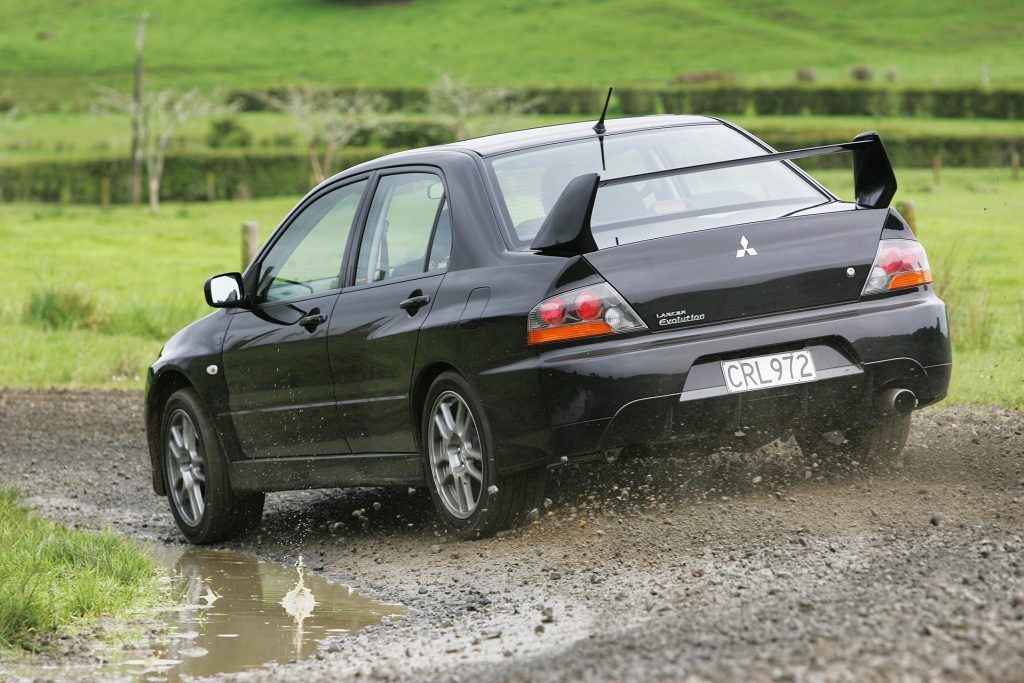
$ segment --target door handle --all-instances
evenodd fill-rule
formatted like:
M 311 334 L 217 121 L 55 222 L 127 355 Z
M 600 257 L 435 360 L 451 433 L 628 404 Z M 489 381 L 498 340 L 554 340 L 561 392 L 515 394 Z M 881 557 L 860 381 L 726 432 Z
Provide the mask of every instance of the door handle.
M 420 308 L 426 305 L 430 302 L 430 297 L 427 295 L 416 295 L 418 296 L 413 296 L 403 301 L 399 304 L 400 308 L 405 309 L 411 316 Z
M 319 311 L 318 309 L 314 309 L 309 314 L 301 318 L 298 322 L 300 326 L 304 327 L 307 331 L 312 332 L 320 325 L 327 321 L 327 316 Z

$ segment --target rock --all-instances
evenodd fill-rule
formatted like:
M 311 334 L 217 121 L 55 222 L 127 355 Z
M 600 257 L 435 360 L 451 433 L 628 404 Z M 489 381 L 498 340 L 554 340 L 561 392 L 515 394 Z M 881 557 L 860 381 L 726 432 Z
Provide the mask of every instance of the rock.
M 754 484 L 758 484 L 762 482 L 763 478 L 759 475 L 760 476 L 755 476 L 752 480 L 753 485 Z
M 439 554 L 441 551 L 441 546 L 436 544 L 430 547 L 430 552 L 433 554 Z
M 940 525 L 941 519 L 939 513 L 932 513 L 929 520 L 931 525 L 936 527 Z

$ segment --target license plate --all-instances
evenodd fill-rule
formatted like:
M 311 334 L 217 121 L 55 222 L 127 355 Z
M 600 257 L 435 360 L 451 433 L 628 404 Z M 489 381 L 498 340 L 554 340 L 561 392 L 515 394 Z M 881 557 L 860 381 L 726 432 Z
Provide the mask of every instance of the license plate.
M 814 381 L 816 377 L 811 351 L 806 350 L 797 351 L 729 361 L 722 361 L 721 365 L 727 388 L 730 393 L 735 393 Z

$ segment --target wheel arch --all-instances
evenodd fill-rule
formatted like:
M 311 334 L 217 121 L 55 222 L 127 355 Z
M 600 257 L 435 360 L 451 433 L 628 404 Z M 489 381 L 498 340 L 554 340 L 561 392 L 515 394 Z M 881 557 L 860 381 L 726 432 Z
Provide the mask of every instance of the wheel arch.
M 418 448 L 422 449 L 422 418 L 425 401 L 431 385 L 443 372 L 450 371 L 465 377 L 455 366 L 450 363 L 442 361 L 437 361 L 427 365 L 421 369 L 413 383 L 410 395 L 410 417 L 413 428 L 414 437 Z
M 166 484 L 162 467 L 160 461 L 160 437 L 163 407 L 171 396 L 177 391 L 187 388 L 195 390 L 195 386 L 184 372 L 176 368 L 172 368 L 163 371 L 153 379 L 147 394 L 145 418 L 146 422 L 147 442 L 151 460 L 153 489 L 155 493 L 162 496 L 166 494 Z

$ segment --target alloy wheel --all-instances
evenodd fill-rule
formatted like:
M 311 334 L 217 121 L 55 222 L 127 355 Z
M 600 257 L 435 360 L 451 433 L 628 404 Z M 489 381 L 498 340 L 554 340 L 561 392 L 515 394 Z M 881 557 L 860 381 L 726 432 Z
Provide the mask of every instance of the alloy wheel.
M 171 415 L 167 432 L 166 465 L 171 497 L 177 512 L 186 525 L 192 527 L 198 526 L 203 518 L 206 501 L 206 459 L 200 436 L 192 419 L 184 410 L 178 409 Z
M 448 513 L 460 519 L 469 518 L 476 510 L 484 488 L 482 443 L 475 419 L 469 406 L 459 394 L 453 391 L 444 391 L 434 400 L 429 424 L 428 447 L 431 473 L 439 497 Z

